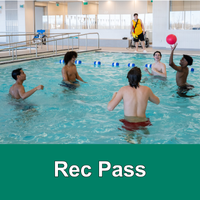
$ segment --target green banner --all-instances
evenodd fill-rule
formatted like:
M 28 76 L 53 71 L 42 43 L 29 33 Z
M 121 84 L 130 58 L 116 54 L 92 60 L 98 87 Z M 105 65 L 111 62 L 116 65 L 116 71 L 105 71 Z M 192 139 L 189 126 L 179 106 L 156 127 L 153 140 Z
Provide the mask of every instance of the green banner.
M 99 199 L 151 199 L 155 200 L 168 199 L 199 199 L 200 162 L 199 159 L 200 145 L 0 145 L 1 158 L 0 171 L 0 188 L 1 192 L 0 197 L 3 200 L 18 199 L 22 200 L 39 199 L 90 199 L 94 200 Z

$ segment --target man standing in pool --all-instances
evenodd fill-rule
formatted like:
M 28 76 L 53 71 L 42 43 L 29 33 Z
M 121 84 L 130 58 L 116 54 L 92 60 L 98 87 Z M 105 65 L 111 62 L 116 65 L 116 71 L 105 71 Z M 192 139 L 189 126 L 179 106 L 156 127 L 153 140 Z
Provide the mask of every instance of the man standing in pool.
M 12 76 L 16 81 L 17 82 L 13 85 L 11 87 L 9 91 L 10 94 L 13 98 L 18 99 L 25 99 L 32 95 L 32 94 L 38 90 L 43 90 L 44 86 L 42 85 L 40 85 L 31 90 L 27 92 L 26 93 L 23 85 L 23 83 L 26 79 L 26 75 L 22 69 L 23 68 L 19 68 L 17 69 L 12 71 Z
M 124 115 L 125 119 L 123 120 L 119 120 L 121 121 L 125 124 L 126 123 L 132 123 L 131 128 L 136 128 L 140 126 L 144 126 L 151 125 L 149 119 L 147 119 L 145 114 L 148 101 L 148 100 L 156 104 L 159 104 L 160 102 L 159 98 L 153 94 L 152 90 L 149 87 L 140 85 L 141 77 L 141 72 L 140 68 L 136 67 L 134 67 L 128 72 L 127 77 L 129 82 L 129 86 L 125 86 L 121 88 L 118 92 L 115 92 L 112 98 L 112 99 L 108 104 L 107 109 L 110 111 L 114 110 L 114 109 L 120 102 L 123 98 L 124 106 Z
M 83 81 L 81 77 L 79 75 L 77 71 L 76 65 L 74 64 L 77 57 L 77 53 L 74 51 L 69 51 L 71 52 L 67 52 L 64 57 L 65 66 L 62 68 L 62 72 L 63 80 L 61 86 L 64 86 L 70 88 L 77 88 L 75 87 L 79 86 L 79 82 L 75 79 L 77 79 L 85 83 L 88 83 L 84 81 Z
M 154 76 L 160 76 L 166 78 L 167 76 L 166 69 L 166 65 L 164 63 L 160 62 L 160 61 L 162 57 L 162 55 L 160 51 L 155 51 L 157 52 L 154 52 L 153 56 L 155 61 L 152 65 L 151 72 L 153 73 L 151 73 L 147 70 L 149 69 L 145 67 L 145 69 L 144 69 L 149 75 Z
M 175 65 L 173 61 L 173 55 L 175 48 L 176 50 L 177 44 L 177 43 L 173 46 L 175 47 L 171 46 L 171 53 L 169 61 L 169 65 L 175 70 L 177 71 L 176 76 L 176 82 L 178 87 L 178 93 L 180 96 L 184 96 L 188 91 L 194 88 L 194 86 L 187 83 L 187 77 L 189 73 L 188 65 L 192 65 L 193 63 L 193 58 L 188 55 L 183 55 L 182 59 L 180 61 L 180 67 Z

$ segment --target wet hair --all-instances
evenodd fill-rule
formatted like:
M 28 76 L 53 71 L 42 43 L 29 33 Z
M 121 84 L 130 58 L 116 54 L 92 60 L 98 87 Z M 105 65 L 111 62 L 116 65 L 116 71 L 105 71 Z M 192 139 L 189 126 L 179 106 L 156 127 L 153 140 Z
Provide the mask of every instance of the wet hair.
M 131 87 L 135 87 L 135 88 L 139 87 L 139 83 L 141 79 L 141 75 L 142 76 L 140 68 L 136 67 L 132 68 L 128 73 L 127 76 L 129 83 L 129 84 Z
M 160 51 L 155 51 L 153 55 L 154 57 L 156 53 L 159 53 L 162 58 L 162 55 Z
M 67 65 L 70 60 L 74 57 L 77 58 L 77 52 L 73 51 L 69 51 L 71 52 L 67 52 L 64 57 L 64 61 L 66 65 Z
M 134 13 L 133 17 L 134 16 L 136 16 L 137 15 L 138 17 L 138 13 Z
M 17 68 L 19 69 L 16 69 L 12 71 L 12 75 L 13 79 L 17 80 L 17 76 L 21 74 L 21 72 L 22 68 Z
M 193 64 L 193 60 L 192 57 L 191 57 L 188 55 L 183 55 L 183 56 L 186 60 L 188 63 L 188 65 L 192 65 Z

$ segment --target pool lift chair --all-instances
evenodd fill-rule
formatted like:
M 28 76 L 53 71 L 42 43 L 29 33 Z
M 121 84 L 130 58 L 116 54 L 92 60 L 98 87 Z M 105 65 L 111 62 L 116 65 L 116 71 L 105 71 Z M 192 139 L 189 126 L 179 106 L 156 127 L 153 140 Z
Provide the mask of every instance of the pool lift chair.
M 42 42 L 43 45 L 46 45 L 46 40 L 47 36 L 43 33 L 45 33 L 45 30 L 37 30 L 37 33 L 39 33 L 35 35 L 33 39 L 33 43 L 38 42 Z M 42 41 L 41 39 L 42 37 Z

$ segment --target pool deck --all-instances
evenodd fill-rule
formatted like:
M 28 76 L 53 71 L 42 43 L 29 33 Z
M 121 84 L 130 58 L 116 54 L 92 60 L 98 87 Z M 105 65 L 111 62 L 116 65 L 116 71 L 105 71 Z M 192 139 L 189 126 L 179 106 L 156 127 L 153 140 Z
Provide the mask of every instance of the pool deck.
M 36 50 L 34 49 L 31 50 L 31 55 L 30 53 L 30 49 L 17 50 L 17 59 L 16 58 L 15 53 L 16 55 L 16 51 L 13 51 L 13 56 L 14 56 L 12 61 L 12 56 L 10 56 L 8 51 L 6 52 L 0 52 L 0 64 L 3 65 L 8 63 L 26 61 L 35 59 L 39 59 L 57 56 L 63 56 L 67 51 L 71 51 L 72 47 L 67 48 L 67 46 L 63 51 L 62 46 L 58 46 L 57 52 L 56 53 L 53 47 L 54 46 L 48 46 L 48 52 L 46 51 L 47 47 L 44 45 L 37 48 L 37 58 L 36 55 Z M 85 47 L 81 47 L 78 49 L 75 45 L 73 50 L 78 52 L 79 53 L 92 51 L 94 50 L 102 52 L 120 52 L 125 53 L 144 54 L 141 47 L 139 49 L 138 53 L 135 53 L 135 48 L 118 48 L 104 47 L 100 47 L 99 49 L 96 47 Z M 195 55 L 200 56 L 200 49 L 196 50 L 197 49 L 176 49 L 174 53 L 175 55 L 179 55 L 188 54 L 188 55 L 195 56 Z M 167 54 L 169 55 L 171 51 L 170 49 L 162 48 L 154 48 L 150 47 L 146 49 L 147 53 L 144 53 L 147 54 L 153 54 L 156 50 L 161 51 L 162 54 Z M 10 52 L 11 54 L 12 55 L 12 52 Z
M 112 52 L 116 52 L 131 53 L 135 53 L 135 48 L 118 48 L 102 47 L 100 51 Z M 174 52 L 175 55 L 180 55 L 185 54 L 192 55 L 196 55 L 200 56 L 200 49 L 196 50 L 197 49 L 176 49 Z M 159 51 L 163 54 L 169 54 L 171 53 L 171 49 L 161 48 L 156 48 L 148 47 L 150 48 L 146 48 L 147 54 L 152 54 L 156 51 L 158 50 Z M 138 53 L 144 54 L 142 48 L 139 48 L 138 51 Z

